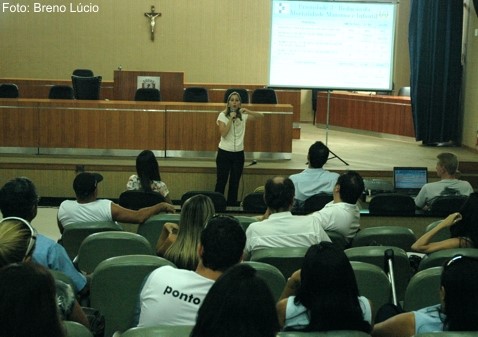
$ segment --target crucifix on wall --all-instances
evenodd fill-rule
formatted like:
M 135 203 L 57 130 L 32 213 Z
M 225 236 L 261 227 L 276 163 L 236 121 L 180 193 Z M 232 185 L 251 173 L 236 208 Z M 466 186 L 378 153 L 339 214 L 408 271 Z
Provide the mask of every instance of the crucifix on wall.
M 161 13 L 159 13 L 155 12 L 155 8 L 153 4 L 151 7 L 151 12 L 144 13 L 144 17 L 145 16 L 149 19 L 150 23 L 150 31 L 151 41 L 154 41 L 155 27 L 155 20 L 156 18 L 161 16 Z

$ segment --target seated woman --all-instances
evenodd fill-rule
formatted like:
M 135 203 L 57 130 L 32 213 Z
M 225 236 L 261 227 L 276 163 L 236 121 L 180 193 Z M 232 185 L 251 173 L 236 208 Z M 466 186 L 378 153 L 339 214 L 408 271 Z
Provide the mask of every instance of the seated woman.
M 157 192 L 164 196 L 166 202 L 172 204 L 171 200 L 169 196 L 169 191 L 165 183 L 161 181 L 159 165 L 153 152 L 149 150 L 144 150 L 136 157 L 136 167 L 137 175 L 131 175 L 127 183 L 126 188 L 128 190 L 142 190 L 146 192 Z
M 63 327 L 56 307 L 55 284 L 52 276 L 45 267 L 30 262 L 10 264 L 0 270 L 0 298 L 1 336 L 44 337 L 62 337 L 66 336 L 66 332 Z
M 440 223 L 417 240 L 412 246 L 412 250 L 422 253 L 430 253 L 444 249 L 459 248 L 471 248 L 478 247 L 478 193 L 472 193 L 462 207 L 459 212 L 451 214 Z M 451 238 L 437 242 L 430 242 L 435 235 L 441 230 L 448 227 L 450 228 Z
M 264 281 L 257 276 L 254 268 L 246 264 L 237 264 L 224 273 L 212 286 L 199 309 L 195 325 L 190 336 L 195 337 L 275 337 L 279 329 L 274 301 L 270 290 Z
M 295 272 L 288 280 L 277 306 L 279 321 L 284 330 L 308 331 L 355 330 L 369 333 L 371 329 L 372 317 L 371 305 L 368 299 L 360 295 L 352 267 L 345 253 L 337 248 L 331 242 L 321 242 L 310 247 L 305 256 L 302 269 Z
M 31 260 L 31 255 L 35 246 L 36 236 L 36 232 L 24 219 L 13 217 L 6 217 L 0 223 L 0 268 L 13 263 L 25 262 Z M 55 280 L 57 303 L 59 310 L 62 319 L 66 320 L 75 321 L 84 325 L 89 328 L 89 322 L 82 309 L 75 297 L 73 290 L 69 285 L 59 280 Z
M 399 314 L 375 325 L 372 332 L 372 337 L 407 337 L 421 333 L 445 331 L 477 331 L 478 336 L 478 260 L 460 255 L 458 255 L 446 262 L 442 273 L 441 280 L 440 296 L 442 300 L 441 304 L 428 307 L 416 311 Z
M 212 200 L 207 196 L 199 194 L 187 199 L 182 207 L 180 216 L 179 225 L 174 223 L 165 223 L 156 246 L 157 254 L 173 262 L 178 268 L 182 269 L 195 270 L 198 262 L 197 248 L 199 241 L 201 232 L 209 219 L 214 215 L 215 211 Z

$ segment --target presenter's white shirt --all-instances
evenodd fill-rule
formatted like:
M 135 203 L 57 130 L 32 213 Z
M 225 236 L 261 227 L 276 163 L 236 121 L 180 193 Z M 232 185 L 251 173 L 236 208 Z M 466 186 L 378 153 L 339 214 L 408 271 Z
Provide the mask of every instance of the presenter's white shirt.
M 193 271 L 179 269 L 169 266 L 165 266 L 159 268 L 152 272 L 146 281 L 140 294 L 140 305 L 141 309 L 138 327 L 146 327 L 160 325 L 194 325 L 196 321 L 197 312 L 211 286 L 213 285 L 214 281 L 200 275 Z
M 244 139 L 246 124 L 248 118 L 248 114 L 242 114 L 242 120 L 236 118 L 236 119 L 231 126 L 229 131 L 225 137 L 221 137 L 219 148 L 226 151 L 233 152 L 238 152 L 244 150 Z M 221 112 L 218 117 L 216 122 L 219 126 L 219 121 L 227 125 L 229 121 L 224 112 Z
M 324 208 L 311 214 L 314 217 L 318 219 L 320 224 L 325 231 L 333 231 L 339 233 L 346 238 L 349 243 L 355 236 L 360 227 L 360 212 L 359 207 L 355 204 L 351 204 L 343 202 L 334 203 L 333 201 L 324 206 Z
M 456 194 L 468 196 L 473 193 L 473 189 L 469 182 L 461 180 L 455 179 L 443 179 L 436 182 L 428 183 L 423 186 L 418 194 L 415 199 L 415 203 L 417 207 L 422 208 L 432 199 L 441 195 L 450 195 L 445 192 L 445 189 L 454 190 Z
M 100 199 L 87 203 L 79 203 L 75 200 L 66 200 L 61 203 L 58 212 L 58 218 L 63 227 L 65 227 L 73 223 L 100 221 L 113 221 L 111 207 L 112 201 L 105 199 Z
M 281 212 L 271 214 L 268 219 L 250 224 L 246 231 L 246 245 L 245 249 L 246 253 L 250 253 L 251 251 L 265 248 L 280 247 L 307 247 L 325 241 L 330 242 L 330 239 L 321 226 L 317 218 L 309 215 L 305 216 L 298 216 L 294 215 L 290 212 Z

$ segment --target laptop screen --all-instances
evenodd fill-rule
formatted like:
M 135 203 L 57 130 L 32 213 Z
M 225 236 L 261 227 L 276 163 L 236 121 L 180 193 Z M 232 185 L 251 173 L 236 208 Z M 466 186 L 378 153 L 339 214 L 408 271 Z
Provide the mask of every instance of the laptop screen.
M 394 188 L 396 192 L 401 192 L 411 194 L 417 194 L 423 185 L 428 182 L 428 172 L 426 167 L 394 167 L 393 171 L 394 183 Z

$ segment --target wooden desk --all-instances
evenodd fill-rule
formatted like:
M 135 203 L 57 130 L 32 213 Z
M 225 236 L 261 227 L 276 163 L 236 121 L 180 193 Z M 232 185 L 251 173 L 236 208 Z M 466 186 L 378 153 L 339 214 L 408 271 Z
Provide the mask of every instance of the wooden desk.
M 362 94 L 337 92 L 330 93 L 330 102 L 329 123 L 330 125 L 362 130 L 399 135 L 402 136 L 415 137 L 410 98 L 401 96 L 366 95 Z M 327 98 L 328 94 L 325 92 L 319 92 L 317 98 L 317 109 L 315 123 L 326 124 L 327 106 Z
M 0 99 L 0 151 L 5 153 L 18 152 L 27 147 L 29 153 L 36 147 L 39 154 L 121 155 L 136 156 L 139 150 L 148 149 L 155 151 L 158 156 L 179 157 L 202 157 L 209 158 L 215 155 L 220 136 L 216 123 L 217 115 L 225 106 L 220 103 L 137 102 L 133 101 L 106 101 L 27 99 Z M 245 141 L 246 152 L 255 158 L 290 159 L 292 150 L 292 106 L 283 104 L 281 105 L 245 105 L 253 110 L 264 112 L 264 119 L 248 123 Z

